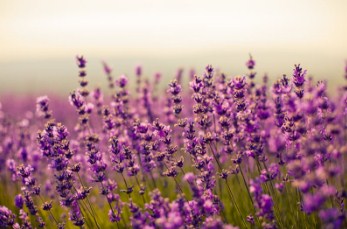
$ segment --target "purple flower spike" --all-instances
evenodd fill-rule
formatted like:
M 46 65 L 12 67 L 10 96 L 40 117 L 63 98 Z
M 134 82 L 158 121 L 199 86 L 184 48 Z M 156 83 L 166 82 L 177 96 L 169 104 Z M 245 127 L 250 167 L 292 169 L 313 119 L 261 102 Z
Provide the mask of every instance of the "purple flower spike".
M 14 224 L 15 216 L 8 208 L 4 206 L 0 206 L 0 228 L 6 228 L 10 227 Z
M 296 87 L 300 87 L 303 86 L 303 85 L 305 81 L 305 76 L 307 71 L 305 69 L 303 72 L 302 67 L 301 68 L 299 63 L 299 65 L 295 65 L 294 71 L 293 74 L 293 83 L 294 83 Z
M 125 75 L 121 75 L 120 79 L 118 81 L 119 87 L 123 88 L 127 85 L 128 81 L 127 77 Z
M 295 87 L 295 91 L 296 95 L 300 98 L 302 98 L 304 94 L 304 91 L 303 86 L 306 80 L 305 81 L 305 76 L 307 71 L 302 69 L 300 66 L 300 63 L 299 65 L 295 65 L 295 67 L 293 71 L 293 83 Z
M 346 228 L 346 190 L 347 86 L 334 90 L 328 90 L 328 81 L 316 81 L 299 65 L 295 65 L 291 77 L 283 75 L 271 85 L 271 78 L 264 75 L 262 80 L 255 80 L 257 63 L 250 54 L 245 75 L 230 76 L 219 69 L 208 65 L 200 70 L 178 69 L 177 74 L 162 82 L 158 73 L 146 78 L 141 66 L 134 68 L 134 79 L 129 80 L 125 74 L 114 77 L 112 69 L 103 61 L 103 68 L 108 88 L 90 86 L 87 75 L 87 60 L 82 56 L 77 56 L 78 85 L 68 98 L 71 105 L 52 94 L 34 99 L 17 100 L 15 96 L 4 96 L 0 106 L 0 186 L 5 195 L 0 195 L 0 203 L 9 205 L 0 207 L 0 228 L 37 228 L 42 227 L 62 229 L 66 227 L 95 228 L 174 229 L 178 228 L 231 229 L 230 221 L 240 228 L 302 228 L 306 225 L 317 228 Z M 343 74 L 347 75 L 347 62 Z
M 17 194 L 19 195 L 16 195 L 15 199 L 15 203 L 16 207 L 21 208 L 19 209 L 23 208 L 24 200 L 21 194 Z
M 232 81 L 232 85 L 236 88 L 234 89 L 240 90 L 244 88 L 246 84 L 246 78 L 243 76 L 239 76 L 235 77 Z
M 135 67 L 135 74 L 138 78 L 139 77 L 142 75 L 142 67 L 143 66 L 139 65 Z
M 79 68 L 85 68 L 86 66 L 87 61 L 85 59 L 83 56 L 76 56 L 76 62 Z
M 73 201 L 72 205 L 71 205 L 72 207 L 70 211 L 69 217 L 71 221 L 72 221 L 75 226 L 80 226 L 84 225 L 84 219 L 78 205 L 77 201 Z
M 112 71 L 112 70 L 106 62 L 101 63 L 103 64 L 103 68 L 105 73 L 108 75 L 110 75 Z
M 254 69 L 256 63 L 253 59 L 251 55 L 250 56 L 250 57 L 248 61 L 246 63 L 247 68 L 250 70 Z

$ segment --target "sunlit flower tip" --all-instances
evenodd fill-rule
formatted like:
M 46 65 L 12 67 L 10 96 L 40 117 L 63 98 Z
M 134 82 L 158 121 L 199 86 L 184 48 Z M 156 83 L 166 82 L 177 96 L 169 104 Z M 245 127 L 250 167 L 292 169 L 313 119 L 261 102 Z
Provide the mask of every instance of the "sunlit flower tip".
M 213 69 L 212 65 L 207 65 L 205 68 L 206 72 L 208 73 L 212 73 L 214 71 L 214 67 Z
M 147 133 L 149 126 L 147 123 L 140 123 L 136 128 L 136 130 L 140 133 L 144 134 Z
M 187 173 L 186 173 L 183 178 L 183 180 L 184 180 L 190 183 L 194 181 L 195 177 L 195 175 L 191 172 Z
M 94 111 L 95 105 L 92 103 L 87 103 L 85 107 L 85 111 L 89 114 L 92 113 L 93 109 Z
M 49 100 L 47 96 L 40 96 L 42 97 L 38 97 L 36 101 L 36 110 L 38 115 L 46 118 L 50 118 L 51 114 L 51 112 L 49 110 Z
M 112 70 L 106 62 L 101 63 L 103 64 L 103 68 L 105 73 L 108 75 L 110 75 L 112 71 Z
M 128 81 L 127 77 L 125 76 L 127 75 L 122 74 L 124 75 L 121 75 L 118 81 L 118 83 L 119 87 L 123 88 L 127 85 Z
M 220 174 L 220 178 L 225 179 L 227 179 L 229 172 L 230 171 L 228 171 L 224 169 L 223 169 Z
M 71 167 L 71 171 L 78 173 L 80 171 L 81 167 L 80 163 L 76 163 Z
M 139 65 L 135 67 L 135 75 L 139 77 L 142 75 L 142 67 L 143 66 Z
M 246 218 L 246 221 L 250 223 L 250 224 L 254 224 L 254 217 L 252 215 L 248 215 Z
M 251 55 L 250 56 L 250 57 L 248 61 L 246 63 L 247 68 L 250 70 L 254 69 L 256 63 L 253 59 Z
M 305 77 L 307 70 L 304 70 L 304 72 L 301 66 L 300 68 L 300 63 L 299 65 L 295 65 L 295 67 L 293 71 L 293 83 L 294 83 L 296 87 L 302 87 L 305 81 Z
M 81 108 L 84 104 L 84 100 L 82 96 L 79 91 L 74 91 L 69 97 L 70 104 L 76 107 L 77 108 Z
M 172 81 L 169 85 L 170 87 L 169 92 L 173 95 L 178 95 L 181 91 L 181 84 L 180 86 L 176 80 Z
M 233 78 L 232 83 L 232 87 L 233 85 L 235 89 L 240 90 L 244 88 L 246 84 L 246 80 L 245 76 L 237 76 Z
M 48 211 L 51 210 L 52 206 L 52 202 L 51 201 L 49 202 L 46 201 L 43 205 L 42 208 L 44 211 Z
M 176 166 L 180 168 L 182 168 L 184 163 L 184 159 L 182 155 L 179 160 L 176 162 Z
M 39 97 L 36 99 L 36 103 L 41 106 L 43 107 L 47 106 L 49 100 L 48 96 L 40 96 L 42 97 Z
M 85 68 L 87 62 L 83 56 L 76 56 L 76 62 L 79 68 Z

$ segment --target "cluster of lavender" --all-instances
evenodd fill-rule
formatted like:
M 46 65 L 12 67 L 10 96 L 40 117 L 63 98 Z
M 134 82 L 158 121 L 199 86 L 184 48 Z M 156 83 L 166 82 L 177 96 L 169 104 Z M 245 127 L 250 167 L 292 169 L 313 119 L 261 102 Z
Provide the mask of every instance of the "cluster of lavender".
M 153 82 L 145 78 L 141 66 L 135 68 L 136 84 L 134 92 L 129 88 L 127 75 L 114 79 L 112 70 L 107 64 L 103 64 L 109 87 L 109 93 L 105 93 L 100 88 L 88 89 L 87 62 L 82 55 L 76 58 L 81 85 L 68 96 L 73 111 L 66 106 L 53 107 L 47 96 L 37 98 L 36 111 L 18 111 L 17 118 L 7 114 L 0 105 L 0 228 L 112 228 L 210 228 L 343 228 L 347 227 L 345 202 L 347 197 L 346 167 L 347 139 L 347 86 L 339 88 L 333 97 L 328 96 L 325 82 L 315 82 L 299 64 L 294 66 L 292 77 L 284 76 L 270 86 L 267 75 L 257 84 L 255 68 L 257 62 L 251 57 L 246 63 L 249 73 L 244 76 L 229 77 L 208 65 L 201 77 L 191 72 L 189 88 L 182 84 L 183 70 L 179 70 L 175 79 L 162 92 L 160 85 L 161 74 L 155 74 Z M 58 117 L 55 110 L 67 111 Z M 347 78 L 347 66 L 344 73 Z

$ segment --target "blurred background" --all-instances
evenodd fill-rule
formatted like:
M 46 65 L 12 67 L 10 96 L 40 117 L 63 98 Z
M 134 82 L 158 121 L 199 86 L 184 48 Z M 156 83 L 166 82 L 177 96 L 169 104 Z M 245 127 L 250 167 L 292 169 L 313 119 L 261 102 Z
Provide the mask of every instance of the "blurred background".
M 291 75 L 294 64 L 299 63 L 318 79 L 329 79 L 329 90 L 331 91 L 343 82 L 343 74 L 347 53 L 347 0 L 293 0 L 289 1 L 267 0 L 258 1 L 230 0 L 207 1 L 197 0 L 172 1 L 154 0 L 99 0 L 95 1 L 79 0 L 61 0 L 57 1 L 37 0 L 26 1 L 20 0 L 0 0 L 0 94 L 15 92 L 21 94 L 64 93 L 64 95 L 77 87 L 77 69 L 74 58 L 78 54 L 82 54 L 88 59 L 87 72 L 91 85 L 106 86 L 106 78 L 102 70 L 101 61 L 107 61 L 114 71 L 115 76 L 124 73 L 134 78 L 134 67 L 139 64 L 143 66 L 144 75 L 152 79 L 154 72 L 161 72 L 166 80 L 174 76 L 177 68 L 185 68 L 186 75 L 192 67 L 200 74 L 208 63 L 230 75 L 242 74 L 247 72 L 245 65 L 250 52 L 257 62 L 256 70 L 259 77 L 267 73 L 272 80 L 284 74 Z

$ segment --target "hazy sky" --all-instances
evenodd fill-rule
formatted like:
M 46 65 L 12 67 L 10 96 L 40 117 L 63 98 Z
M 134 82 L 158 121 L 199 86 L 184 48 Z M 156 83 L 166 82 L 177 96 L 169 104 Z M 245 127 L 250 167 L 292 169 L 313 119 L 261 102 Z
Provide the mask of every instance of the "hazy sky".
M 299 0 L 281 1 L 277 0 L 247 1 L 241 0 L 217 1 L 187 0 L 183 1 L 145 0 L 109 0 L 87 1 L 61 0 L 57 1 L 39 0 L 0 0 L 0 90 L 5 91 L 13 90 L 30 91 L 40 90 L 44 86 L 50 90 L 69 90 L 76 85 L 69 86 L 75 80 L 76 72 L 73 57 L 77 54 L 84 54 L 90 61 L 89 69 L 92 79 L 98 81 L 101 74 L 100 61 L 107 60 L 116 69 L 116 73 L 131 72 L 134 64 L 143 64 L 149 75 L 156 70 L 169 74 L 174 72 L 177 67 L 195 67 L 200 70 L 205 64 L 213 64 L 232 74 L 240 74 L 245 70 L 243 66 L 250 51 L 256 59 L 258 72 L 262 74 L 266 72 L 275 78 L 283 73 L 289 74 L 294 63 L 302 63 L 310 72 L 321 78 L 333 78 L 339 83 L 338 77 L 342 78 L 344 63 L 347 57 L 347 0 Z

